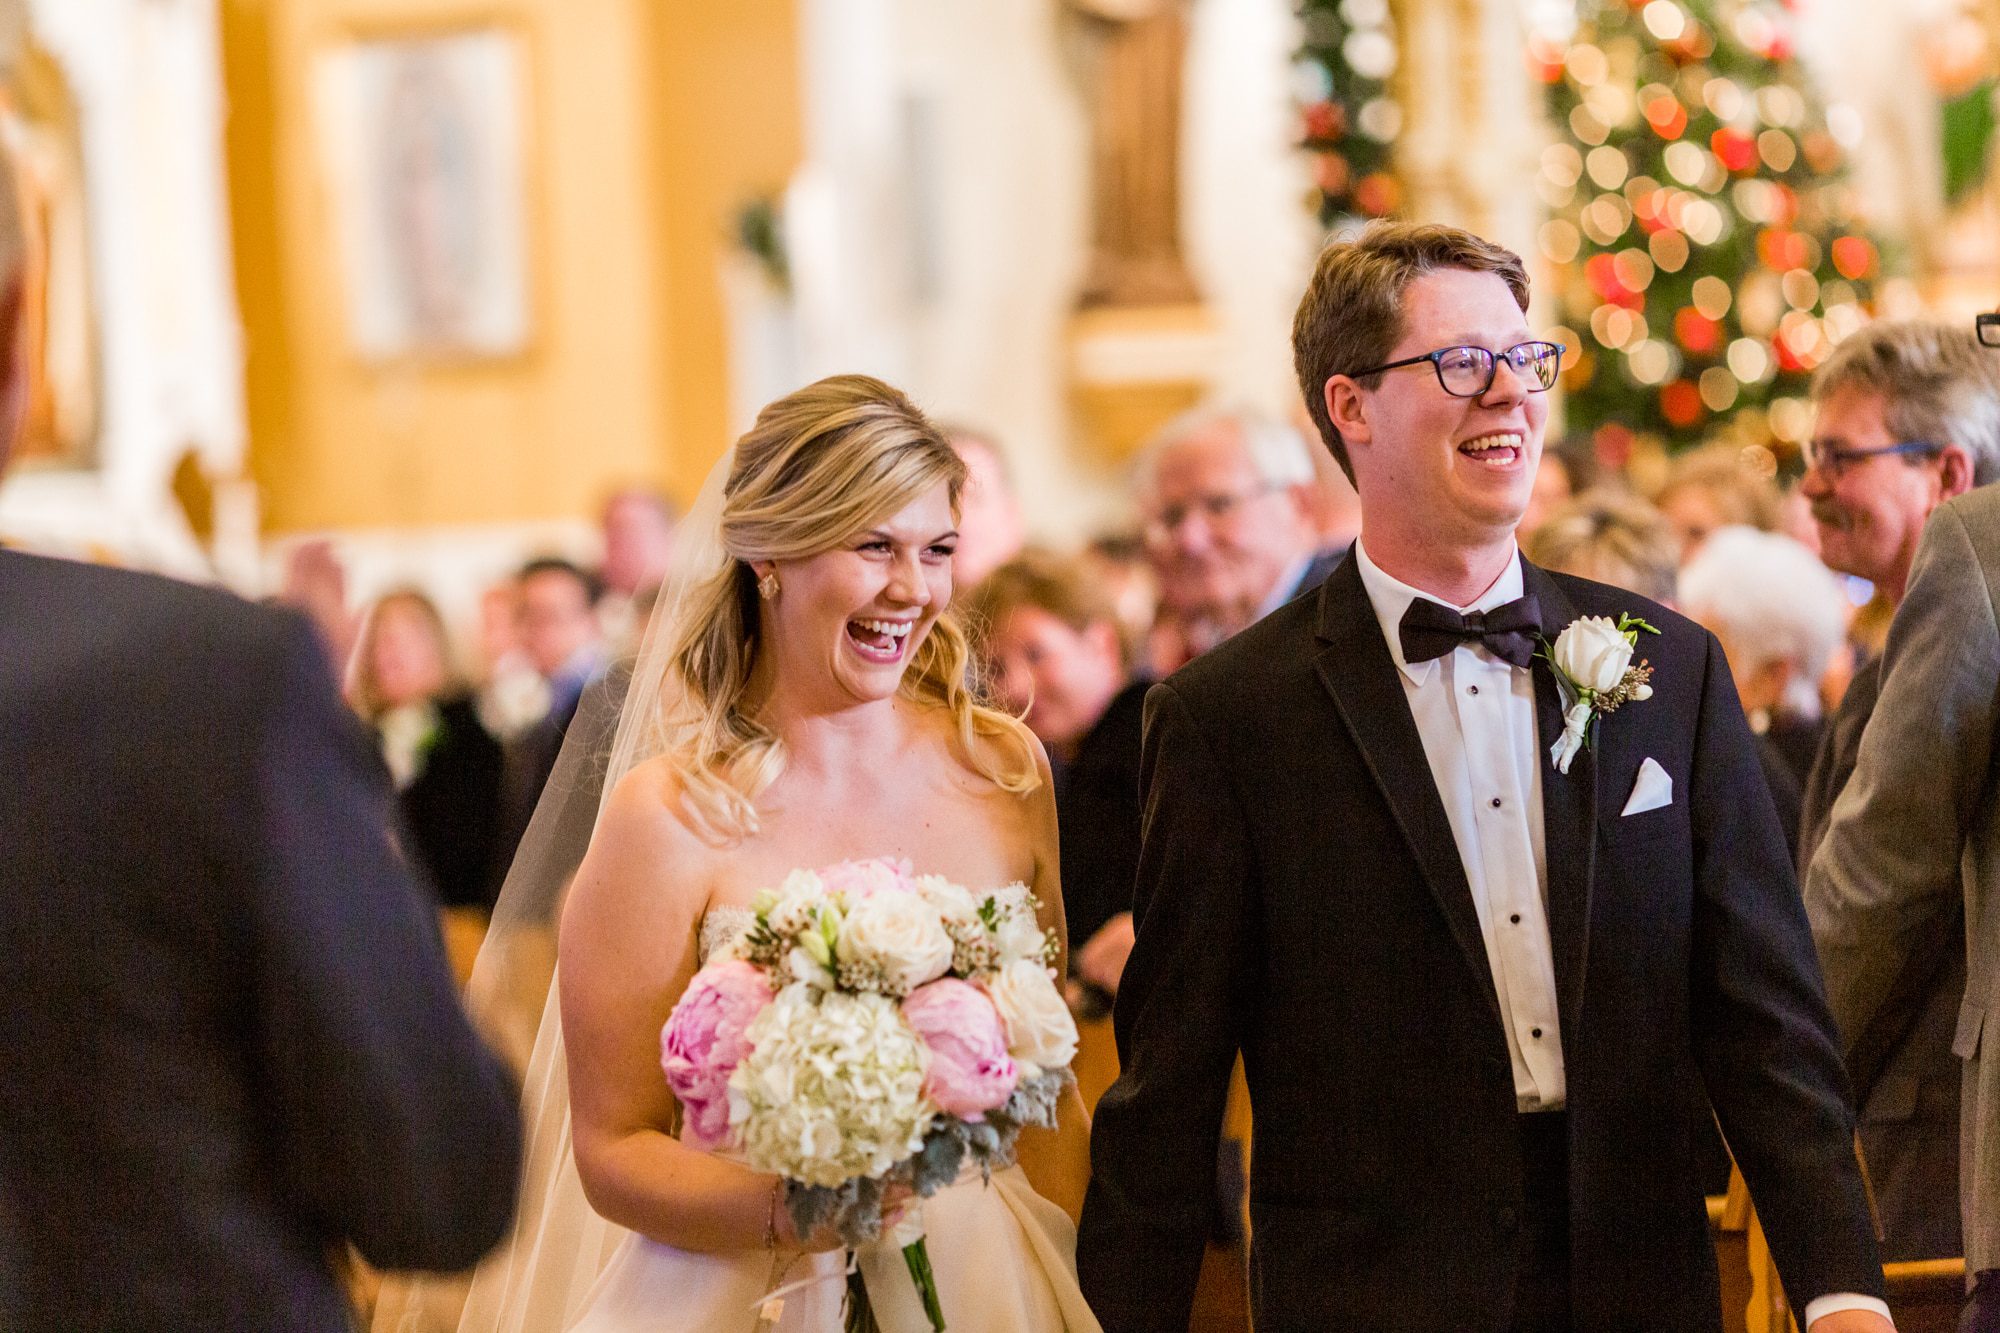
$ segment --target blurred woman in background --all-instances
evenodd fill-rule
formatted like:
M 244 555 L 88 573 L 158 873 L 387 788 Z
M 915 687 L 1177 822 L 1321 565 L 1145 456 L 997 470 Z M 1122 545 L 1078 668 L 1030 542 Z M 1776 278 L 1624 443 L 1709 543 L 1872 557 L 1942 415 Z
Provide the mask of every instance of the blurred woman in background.
M 489 910 L 496 878 L 493 863 L 501 774 L 501 747 L 482 725 L 472 697 L 451 669 L 447 635 L 441 614 L 427 596 L 413 589 L 400 589 L 377 599 L 366 615 L 353 660 L 349 697 L 358 714 L 374 729 L 397 790 L 408 858 L 434 887 L 441 907 Z
M 1130 681 L 1128 643 L 1111 600 L 1079 563 L 1032 551 L 999 567 L 978 586 L 967 609 L 980 630 L 989 679 L 999 700 L 1022 717 L 1050 751 L 1060 833 L 1061 878 L 1072 947 L 1073 1002 L 1086 1016 L 1107 1008 L 1132 947 L 1131 899 L 1136 875 L 1140 825 L 1138 769 L 1145 684 Z

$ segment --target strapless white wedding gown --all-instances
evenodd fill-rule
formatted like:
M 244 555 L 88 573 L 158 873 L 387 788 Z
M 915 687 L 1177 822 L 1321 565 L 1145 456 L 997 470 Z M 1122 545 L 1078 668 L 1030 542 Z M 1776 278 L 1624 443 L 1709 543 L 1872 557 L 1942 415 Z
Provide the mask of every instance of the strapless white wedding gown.
M 928 1248 L 949 1333 L 1099 1333 L 1100 1326 L 1083 1300 L 1075 1270 L 1075 1227 L 1059 1207 L 1035 1193 L 1018 1166 L 994 1173 L 989 1183 L 973 1169 L 923 1203 Z M 684 1252 L 631 1233 L 616 1248 L 572 1325 L 573 1333 L 780 1333 L 841 1333 L 845 1254 L 841 1251 L 786 1260 L 761 1249 L 718 1254 Z M 883 1333 L 926 1333 L 930 1330 L 899 1248 L 888 1242 L 859 1251 L 858 1262 Z M 717 908 L 702 923 L 700 950 L 702 959 L 749 924 L 750 914 L 741 909 Z M 790 1284 L 772 1322 L 759 1323 L 765 1295 Z

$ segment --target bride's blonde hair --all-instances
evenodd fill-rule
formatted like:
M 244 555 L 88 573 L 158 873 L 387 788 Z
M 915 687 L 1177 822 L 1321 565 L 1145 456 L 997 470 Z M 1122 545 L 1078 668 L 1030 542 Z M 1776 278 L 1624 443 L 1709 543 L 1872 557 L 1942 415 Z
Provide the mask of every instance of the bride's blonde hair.
M 870 376 L 844 375 L 821 380 L 767 405 L 738 444 L 723 492 L 718 538 L 727 560 L 717 572 L 687 590 L 669 635 L 655 746 L 678 775 L 683 803 L 699 830 L 718 842 L 734 841 L 758 831 L 756 799 L 782 772 L 786 755 L 778 737 L 744 708 L 758 646 L 759 600 L 750 562 L 807 558 L 833 549 L 944 482 L 955 514 L 967 468 L 940 433 L 900 391 Z M 962 760 L 1005 791 L 1023 795 L 1040 783 L 1032 736 L 1018 719 L 981 703 L 969 682 L 970 646 L 954 613 L 940 614 L 904 672 L 902 696 L 949 710 Z

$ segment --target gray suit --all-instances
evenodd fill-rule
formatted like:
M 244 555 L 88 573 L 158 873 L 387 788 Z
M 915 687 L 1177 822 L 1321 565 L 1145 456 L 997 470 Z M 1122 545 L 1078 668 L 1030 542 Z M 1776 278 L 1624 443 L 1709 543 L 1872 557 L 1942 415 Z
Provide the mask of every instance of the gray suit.
M 1950 501 L 1932 515 L 1885 650 L 1880 702 L 1862 740 L 1857 769 L 1834 808 L 1831 826 L 1807 873 L 1806 898 L 1832 1007 L 1845 1033 L 1864 1032 L 1907 974 L 1917 941 L 1933 933 L 1941 917 L 1964 912 L 1968 981 L 1958 1015 L 1954 1051 L 1965 1061 L 1961 1121 L 1961 1199 L 1968 1270 L 2000 1268 L 2000 1049 L 2000 822 L 2000 512 L 2000 486 L 1987 486 Z

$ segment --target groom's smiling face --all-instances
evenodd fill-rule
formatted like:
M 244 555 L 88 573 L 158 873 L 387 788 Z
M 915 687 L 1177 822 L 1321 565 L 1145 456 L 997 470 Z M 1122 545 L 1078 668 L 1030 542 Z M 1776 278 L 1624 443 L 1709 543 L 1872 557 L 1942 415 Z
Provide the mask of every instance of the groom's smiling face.
M 1497 366 L 1492 386 L 1478 397 L 1462 398 L 1446 393 L 1431 363 L 1421 362 L 1383 373 L 1373 390 L 1359 385 L 1329 403 L 1347 445 L 1363 507 L 1365 535 L 1389 529 L 1453 545 L 1479 545 L 1506 538 L 1518 524 L 1532 494 L 1548 413 L 1547 395 L 1533 392 L 1504 361 Z M 1497 354 L 1534 337 L 1506 282 L 1496 274 L 1444 267 L 1412 279 L 1402 294 L 1402 333 L 1384 361 L 1391 362 L 1457 346 L 1480 347 Z

